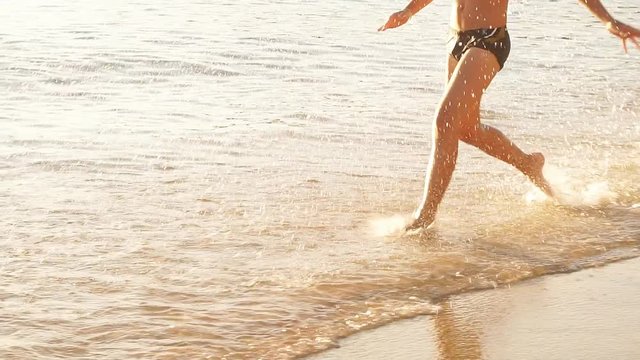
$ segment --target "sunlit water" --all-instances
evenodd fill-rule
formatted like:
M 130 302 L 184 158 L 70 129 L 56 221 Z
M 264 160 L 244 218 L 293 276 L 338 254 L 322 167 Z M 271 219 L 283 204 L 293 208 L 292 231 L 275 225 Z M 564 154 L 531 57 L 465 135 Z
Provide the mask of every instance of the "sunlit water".
M 547 156 L 551 181 L 564 194 L 560 206 L 540 200 L 522 174 L 468 146 L 461 147 L 459 166 L 442 207 L 435 231 L 425 237 L 400 237 L 392 233 L 412 211 L 419 199 L 430 145 L 430 120 L 443 86 L 448 2 L 436 2 L 403 28 L 380 34 L 374 30 L 404 3 L 348 1 L 110 1 L 41 1 L 5 1 L 0 16 L 0 119 L 3 129 L 0 135 L 0 240 L 1 358 L 207 358 L 242 359 L 299 357 L 331 346 L 337 338 L 399 318 L 434 312 L 434 301 L 453 293 L 492 287 L 550 273 L 570 271 L 636 255 L 640 242 L 640 54 L 624 55 L 622 47 L 575 2 L 514 2 L 510 8 L 511 57 L 484 98 L 483 119 L 503 130 L 526 151 L 543 151 Z M 622 20 L 639 19 L 639 4 L 617 0 L 606 3 Z

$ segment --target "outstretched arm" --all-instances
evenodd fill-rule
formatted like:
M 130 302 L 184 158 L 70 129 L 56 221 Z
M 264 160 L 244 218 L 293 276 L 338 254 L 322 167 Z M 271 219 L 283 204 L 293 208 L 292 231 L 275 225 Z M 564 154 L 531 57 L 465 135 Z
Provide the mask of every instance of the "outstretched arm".
M 418 12 L 427 5 L 433 1 L 431 0 L 412 0 L 404 9 L 391 15 L 387 23 L 379 28 L 378 31 L 382 31 L 400 26 L 407 22 L 410 18 Z
M 640 45 L 638 41 L 640 38 L 640 30 L 616 20 L 611 16 L 602 4 L 600 0 L 578 0 L 583 4 L 602 22 L 605 24 L 609 32 L 621 39 L 626 54 L 627 50 L 627 46 L 626 41 L 629 40 L 640 50 Z

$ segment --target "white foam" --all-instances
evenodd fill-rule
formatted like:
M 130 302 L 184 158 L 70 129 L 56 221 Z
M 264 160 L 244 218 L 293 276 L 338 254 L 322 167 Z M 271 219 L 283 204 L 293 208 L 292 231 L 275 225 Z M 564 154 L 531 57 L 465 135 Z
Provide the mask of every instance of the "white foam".
M 574 206 L 599 206 L 614 203 L 619 195 L 610 189 L 608 182 L 604 181 L 596 182 L 589 182 L 584 179 L 580 179 L 572 178 L 558 168 L 550 166 L 545 166 L 544 175 L 551 186 L 555 194 L 555 201 L 561 205 Z M 526 194 L 526 200 L 530 202 L 544 201 L 547 197 L 537 188 Z
M 372 235 L 379 237 L 389 236 L 396 233 L 402 232 L 408 223 L 408 218 L 398 214 L 390 216 L 376 218 L 369 221 L 369 227 Z

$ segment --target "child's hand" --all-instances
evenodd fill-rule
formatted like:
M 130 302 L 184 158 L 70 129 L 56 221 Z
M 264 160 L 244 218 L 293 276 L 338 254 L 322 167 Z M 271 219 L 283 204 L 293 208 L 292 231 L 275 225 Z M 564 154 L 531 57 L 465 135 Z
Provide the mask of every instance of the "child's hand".
M 620 38 L 622 42 L 625 53 L 627 53 L 627 46 L 626 41 L 629 40 L 640 50 L 640 45 L 638 41 L 640 38 L 640 30 L 626 24 L 614 20 L 614 21 L 607 23 L 607 29 L 614 35 Z
M 409 10 L 402 10 L 391 15 L 386 24 L 380 27 L 377 31 L 384 31 L 384 30 L 398 27 L 406 23 L 412 15 Z

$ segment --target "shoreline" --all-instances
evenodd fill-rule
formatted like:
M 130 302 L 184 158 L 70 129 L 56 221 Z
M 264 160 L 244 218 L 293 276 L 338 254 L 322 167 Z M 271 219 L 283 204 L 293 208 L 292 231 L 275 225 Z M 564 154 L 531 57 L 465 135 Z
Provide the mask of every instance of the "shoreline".
M 339 347 L 304 357 L 308 360 L 365 359 L 515 359 L 565 359 L 569 358 L 590 359 L 640 359 L 640 257 L 569 273 L 561 273 L 528 280 L 510 287 L 455 295 L 439 303 L 442 309 L 438 315 L 401 320 L 339 340 Z

